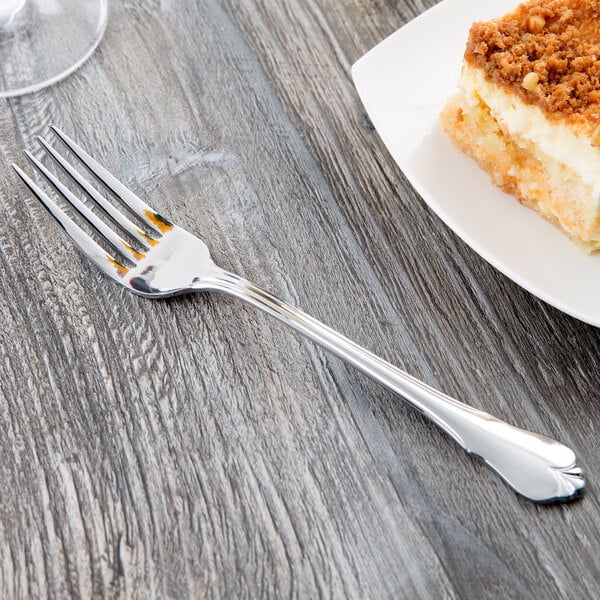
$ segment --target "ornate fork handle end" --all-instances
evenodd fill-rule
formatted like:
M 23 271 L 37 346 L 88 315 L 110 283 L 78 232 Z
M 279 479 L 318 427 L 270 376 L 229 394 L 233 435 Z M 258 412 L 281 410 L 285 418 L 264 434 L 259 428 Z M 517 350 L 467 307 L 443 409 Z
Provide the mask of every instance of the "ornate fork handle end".
M 554 503 L 573 500 L 581 496 L 585 490 L 586 482 L 583 469 L 578 466 L 575 453 L 568 447 L 552 439 L 510 425 L 484 413 L 485 423 L 472 431 L 465 442 L 467 453 L 479 457 L 494 470 L 512 487 L 521 495 L 537 503 Z

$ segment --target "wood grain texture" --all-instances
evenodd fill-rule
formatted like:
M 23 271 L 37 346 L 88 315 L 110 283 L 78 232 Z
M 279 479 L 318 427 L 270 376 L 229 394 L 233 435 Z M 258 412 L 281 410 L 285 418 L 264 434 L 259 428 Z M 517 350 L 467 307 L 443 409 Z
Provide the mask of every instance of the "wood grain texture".
M 547 306 L 499 274 L 454 236 L 427 208 L 400 173 L 370 125 L 350 80 L 350 65 L 377 42 L 436 2 L 413 0 L 113 0 L 107 33 L 98 51 L 75 75 L 46 91 L 0 103 L 0 317 L 3 346 L 0 367 L 0 598 L 600 598 L 599 446 L 594 426 L 600 421 L 600 332 Z M 235 300 L 206 295 L 156 302 L 141 300 L 110 284 L 74 252 L 44 211 L 19 186 L 8 167 L 53 122 L 74 135 L 105 165 L 167 215 L 207 240 L 217 263 L 268 288 L 434 386 L 522 426 L 554 436 L 575 449 L 588 472 L 591 490 L 582 501 L 565 506 L 539 508 L 517 497 L 494 474 L 462 453 L 449 439 L 401 401 L 324 352 Z

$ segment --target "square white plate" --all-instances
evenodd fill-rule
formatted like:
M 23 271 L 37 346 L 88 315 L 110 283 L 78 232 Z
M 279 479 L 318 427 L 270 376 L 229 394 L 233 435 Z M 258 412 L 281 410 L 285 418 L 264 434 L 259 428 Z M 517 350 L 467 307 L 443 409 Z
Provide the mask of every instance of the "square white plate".
M 493 186 L 488 175 L 452 145 L 440 126 L 439 115 L 447 99 L 455 94 L 469 29 L 474 20 L 486 20 L 503 14 L 516 7 L 518 0 L 444 0 L 390 36 L 361 58 L 352 68 L 355 85 L 373 123 L 392 156 L 429 207 L 468 244 L 485 259 L 515 282 L 555 307 L 583 321 L 600 327 L 600 255 L 587 256 L 561 232 L 515 199 Z

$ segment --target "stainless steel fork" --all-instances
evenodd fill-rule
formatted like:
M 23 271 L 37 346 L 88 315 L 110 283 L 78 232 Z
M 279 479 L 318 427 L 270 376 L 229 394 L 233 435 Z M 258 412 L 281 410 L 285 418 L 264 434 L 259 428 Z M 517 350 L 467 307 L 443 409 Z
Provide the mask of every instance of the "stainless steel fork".
M 551 439 L 510 425 L 490 415 L 447 396 L 397 368 L 301 311 L 240 277 L 221 269 L 212 261 L 207 246 L 197 237 L 168 221 L 115 178 L 76 143 L 56 127 L 51 129 L 62 142 L 141 222 L 137 225 L 104 196 L 62 155 L 44 139 L 38 138 L 41 145 L 82 191 L 106 213 L 106 221 L 100 218 L 32 154 L 25 152 L 32 164 L 48 181 L 62 199 L 71 205 L 107 243 L 112 251 L 108 252 L 80 227 L 17 165 L 11 165 L 21 179 L 71 237 L 82 252 L 100 269 L 114 281 L 135 293 L 148 298 L 162 298 L 193 291 L 219 291 L 238 297 L 273 316 L 332 352 L 370 377 L 403 397 L 439 426 L 470 454 L 479 456 L 521 495 L 536 502 L 557 502 L 578 497 L 585 487 L 585 479 L 572 450 Z

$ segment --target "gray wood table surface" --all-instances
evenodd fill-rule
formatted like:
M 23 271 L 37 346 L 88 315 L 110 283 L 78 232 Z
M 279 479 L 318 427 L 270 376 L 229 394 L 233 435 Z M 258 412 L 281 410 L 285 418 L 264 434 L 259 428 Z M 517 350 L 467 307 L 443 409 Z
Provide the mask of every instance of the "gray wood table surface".
M 600 516 L 597 426 L 600 422 L 600 332 L 549 307 L 501 275 L 458 239 L 423 203 L 391 159 L 367 118 L 350 78 L 350 65 L 375 44 L 432 5 L 436 0 L 113 0 L 106 35 L 97 52 L 75 75 L 43 92 L 0 103 L 0 319 L 2 336 L 0 412 L 0 598 L 600 598 Z M 235 300 L 216 295 L 198 295 L 157 302 L 137 298 L 109 282 L 75 252 L 41 206 L 32 200 L 8 168 L 53 122 L 76 137 L 94 156 L 170 218 L 206 239 L 217 262 L 276 293 L 437 388 L 518 425 L 553 437 L 574 448 L 589 477 L 589 491 L 582 501 L 545 508 L 521 499 L 485 466 L 464 454 L 450 439 L 400 399 L 269 318 Z

